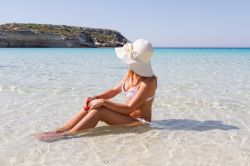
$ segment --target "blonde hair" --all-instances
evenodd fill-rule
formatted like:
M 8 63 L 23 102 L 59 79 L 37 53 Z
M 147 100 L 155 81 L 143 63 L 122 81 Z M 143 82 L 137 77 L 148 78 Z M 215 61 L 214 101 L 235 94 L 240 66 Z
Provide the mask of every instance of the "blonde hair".
M 136 74 L 133 70 L 129 69 L 127 74 L 126 79 L 127 82 L 129 87 L 135 86 L 139 84 L 139 82 L 146 78 L 146 77 Z M 157 78 L 154 74 L 152 77 L 156 79 L 157 79 Z

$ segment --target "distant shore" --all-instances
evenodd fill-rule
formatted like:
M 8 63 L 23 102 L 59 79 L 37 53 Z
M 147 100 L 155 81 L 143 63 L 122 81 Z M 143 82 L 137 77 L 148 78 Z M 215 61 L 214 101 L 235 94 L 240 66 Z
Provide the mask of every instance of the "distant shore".
M 108 29 L 88 28 L 84 27 L 68 26 L 64 25 L 38 24 L 25 24 L 12 23 L 8 24 L 4 24 L 0 25 L 0 48 L 18 48 L 22 47 L 27 48 L 41 48 L 39 47 L 48 48 L 85 48 L 108 47 L 115 47 L 122 46 L 129 41 L 121 34 L 117 31 Z

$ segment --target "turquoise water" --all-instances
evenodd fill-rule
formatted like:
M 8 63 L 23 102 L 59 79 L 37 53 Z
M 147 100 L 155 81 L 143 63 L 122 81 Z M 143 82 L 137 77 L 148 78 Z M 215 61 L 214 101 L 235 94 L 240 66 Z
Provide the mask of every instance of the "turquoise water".
M 106 127 L 104 123 L 99 123 L 98 128 L 82 137 L 50 143 L 39 142 L 29 136 L 33 133 L 50 130 L 62 125 L 76 113 L 80 110 L 84 97 L 97 94 L 115 85 L 127 71 L 127 66 L 115 56 L 114 49 L 109 48 L 95 49 L 37 49 L 0 49 L 0 165 L 118 165 L 237 165 L 250 165 L 250 127 L 250 49 L 169 49 L 157 48 L 151 63 L 158 80 L 158 87 L 153 107 L 153 122 L 150 127 L 120 128 Z M 113 100 L 117 102 L 124 102 L 124 95 L 119 95 Z

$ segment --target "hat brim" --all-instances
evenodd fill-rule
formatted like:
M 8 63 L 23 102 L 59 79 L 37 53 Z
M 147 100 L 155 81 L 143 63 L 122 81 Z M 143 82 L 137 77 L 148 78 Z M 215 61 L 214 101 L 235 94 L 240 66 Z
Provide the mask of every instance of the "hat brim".
M 118 58 L 122 59 L 126 64 L 130 64 L 138 62 L 129 58 L 131 55 L 128 55 L 130 54 L 126 51 L 125 51 L 123 47 L 117 47 L 116 49 L 115 47 L 115 52 Z
M 128 64 L 129 69 L 130 69 L 136 73 L 136 74 L 146 77 L 152 77 L 154 75 L 153 72 L 151 65 L 151 63 L 136 62 L 137 63 L 134 63 Z

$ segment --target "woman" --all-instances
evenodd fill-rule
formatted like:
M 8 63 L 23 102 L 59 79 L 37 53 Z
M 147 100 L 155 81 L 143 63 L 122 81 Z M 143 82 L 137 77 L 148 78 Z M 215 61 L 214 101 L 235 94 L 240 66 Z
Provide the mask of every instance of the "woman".
M 35 135 L 42 140 L 48 140 L 55 139 L 66 136 L 74 134 L 80 131 L 88 129 L 93 128 L 97 125 L 98 121 L 103 121 L 109 125 L 122 125 L 131 126 L 145 124 L 151 122 L 151 115 L 152 105 L 154 98 L 155 93 L 157 86 L 157 78 L 154 76 L 151 65 L 151 58 L 153 54 L 153 48 L 151 44 L 147 41 L 143 39 L 139 39 L 134 42 L 125 44 L 122 48 L 115 48 L 115 51 L 118 57 L 124 61 L 128 66 L 129 69 L 128 72 L 118 84 L 112 88 L 98 95 L 91 97 L 87 97 L 84 101 L 83 107 L 81 111 L 76 115 L 64 126 L 52 132 L 47 132 Z M 126 101 L 125 104 L 113 102 L 109 100 L 121 92 L 125 93 L 126 97 Z

